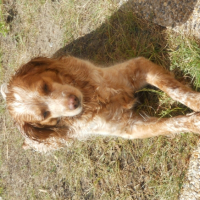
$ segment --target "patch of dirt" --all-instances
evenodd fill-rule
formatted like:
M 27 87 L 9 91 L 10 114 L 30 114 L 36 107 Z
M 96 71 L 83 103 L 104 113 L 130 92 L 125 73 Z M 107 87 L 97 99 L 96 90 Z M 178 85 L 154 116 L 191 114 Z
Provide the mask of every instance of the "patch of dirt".
M 41 56 L 51 56 L 55 51 L 61 47 L 63 43 L 65 30 L 62 26 L 62 23 L 64 23 L 64 19 L 60 19 L 60 23 L 55 23 L 54 15 L 62 8 L 58 3 L 49 2 L 42 5 L 38 4 L 32 5 L 26 3 L 22 1 L 21 3 L 17 2 L 11 3 L 6 3 L 3 8 L 6 15 L 6 21 L 10 29 L 9 34 L 5 37 L 1 36 L 0 41 L 1 49 L 3 49 L 2 61 L 3 66 L 10 64 L 12 68 L 18 67 L 22 63 L 26 62 L 34 57 Z

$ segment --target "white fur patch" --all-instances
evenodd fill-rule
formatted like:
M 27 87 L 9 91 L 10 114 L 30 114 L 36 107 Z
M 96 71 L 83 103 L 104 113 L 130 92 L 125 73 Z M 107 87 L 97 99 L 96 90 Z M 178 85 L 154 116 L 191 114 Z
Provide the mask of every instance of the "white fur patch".
M 40 105 L 42 105 L 46 104 L 48 108 L 47 108 L 51 113 L 51 117 L 54 118 L 66 116 L 74 116 L 79 114 L 82 110 L 82 106 L 81 106 L 74 110 L 69 110 L 66 103 L 66 98 L 67 97 L 63 96 L 63 91 L 60 96 L 62 98 L 53 98 L 51 97 L 55 95 L 43 96 L 41 96 L 38 92 L 37 90 L 33 91 L 24 90 L 24 89 L 17 87 L 13 88 L 15 100 L 11 105 L 13 108 L 16 114 L 29 114 L 36 115 L 36 109 L 37 111 L 40 109 Z
M 15 111 L 15 113 L 20 114 L 24 114 L 29 113 L 27 114 L 33 113 L 33 110 L 31 110 L 32 102 L 29 100 L 32 99 L 34 96 L 34 98 L 38 97 L 39 99 L 39 94 L 38 96 L 37 92 L 26 91 L 23 89 L 18 87 L 14 87 L 13 89 L 14 93 L 15 101 L 14 100 L 12 104 L 11 104 L 13 108 Z
M 18 101 L 22 101 L 21 97 L 17 94 L 15 93 L 14 92 L 14 96 L 17 102 Z

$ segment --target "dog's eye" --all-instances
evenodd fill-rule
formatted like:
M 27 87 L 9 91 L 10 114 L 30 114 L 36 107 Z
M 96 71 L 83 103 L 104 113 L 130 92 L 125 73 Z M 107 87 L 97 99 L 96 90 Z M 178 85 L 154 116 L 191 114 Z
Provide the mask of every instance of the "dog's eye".
M 44 111 L 43 114 L 44 119 L 46 119 L 50 114 L 50 112 L 48 111 Z
M 44 83 L 42 88 L 44 93 L 46 94 L 50 93 L 50 88 L 48 84 Z

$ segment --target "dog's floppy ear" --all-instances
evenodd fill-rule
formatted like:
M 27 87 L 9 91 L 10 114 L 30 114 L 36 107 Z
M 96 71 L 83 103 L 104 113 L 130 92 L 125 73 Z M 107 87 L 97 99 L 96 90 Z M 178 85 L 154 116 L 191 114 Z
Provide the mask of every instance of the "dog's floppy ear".
M 5 101 L 6 99 L 6 95 L 7 97 L 6 93 L 8 93 L 8 91 L 7 84 L 5 83 L 4 82 L 1 86 L 1 93 L 4 99 Z
M 40 128 L 36 127 L 35 126 L 28 123 L 24 123 L 20 125 L 18 124 L 17 123 L 18 128 L 22 134 L 25 138 L 25 140 L 22 146 L 25 150 L 33 148 L 31 149 L 33 149 L 40 152 L 46 152 L 50 150 L 57 150 L 67 144 L 63 142 L 67 140 L 66 137 L 64 139 L 63 135 L 67 135 L 62 132 L 64 130 L 57 128 L 52 128 L 44 127 Z
M 33 125 L 28 123 L 24 123 L 22 127 L 21 125 L 21 131 L 25 133 L 27 137 L 33 140 L 40 142 L 44 141 L 51 137 L 55 136 L 57 134 L 54 131 L 49 128 L 41 127 L 37 127 Z

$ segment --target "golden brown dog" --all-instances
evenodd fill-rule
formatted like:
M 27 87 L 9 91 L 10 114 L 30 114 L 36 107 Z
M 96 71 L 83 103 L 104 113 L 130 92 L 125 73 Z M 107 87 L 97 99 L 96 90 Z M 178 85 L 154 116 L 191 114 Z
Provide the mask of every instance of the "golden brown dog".
M 40 57 L 32 60 L 20 68 L 12 78 L 7 87 L 5 85 L 1 88 L 2 94 L 7 102 L 7 107 L 11 115 L 25 138 L 24 148 L 29 146 L 37 150 L 43 152 L 53 149 L 57 149 L 68 143 L 74 138 L 83 139 L 93 134 L 117 136 L 129 139 L 144 138 L 161 135 L 168 135 L 172 133 L 189 132 L 200 133 L 200 114 L 196 113 L 192 115 L 158 119 L 153 117 L 144 118 L 134 112 L 133 106 L 136 101 L 134 97 L 135 92 L 148 83 L 161 89 L 174 99 L 181 102 L 195 111 L 200 111 L 200 94 L 183 85 L 173 78 L 170 73 L 166 71 L 161 67 L 142 57 L 137 58 L 106 68 L 99 68 L 87 61 L 72 57 L 65 57 L 58 59 L 52 59 Z

